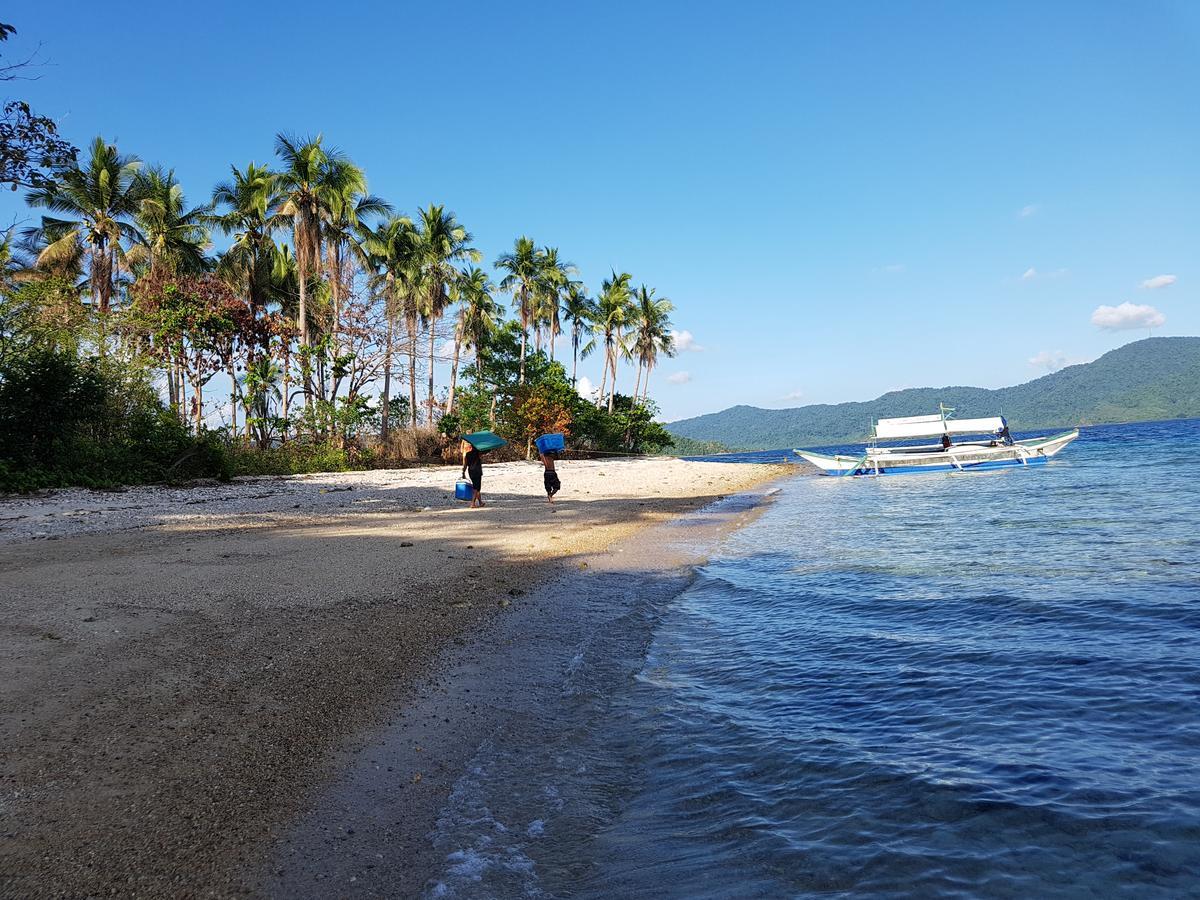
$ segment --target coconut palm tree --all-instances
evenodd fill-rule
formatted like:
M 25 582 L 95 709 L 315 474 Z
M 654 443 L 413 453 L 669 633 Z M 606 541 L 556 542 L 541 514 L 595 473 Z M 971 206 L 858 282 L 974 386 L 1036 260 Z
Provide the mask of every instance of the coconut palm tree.
M 633 332 L 631 350 L 638 363 L 638 371 L 633 400 L 638 399 L 638 390 L 641 385 L 643 367 L 645 371 L 645 387 L 642 394 L 643 401 L 647 398 L 650 373 L 657 363 L 659 353 L 674 357 L 674 347 L 669 316 L 675 306 L 667 298 L 656 298 L 654 290 L 642 285 L 635 294 L 632 321 Z
M 256 320 L 260 318 L 268 303 L 276 248 L 272 235 L 280 223 L 271 212 L 280 203 L 274 174 L 266 167 L 250 162 L 243 171 L 231 166 L 232 179 L 218 184 L 212 193 L 212 206 L 215 211 L 207 217 L 207 222 L 225 234 L 233 237 L 233 242 L 219 260 L 218 269 L 234 289 L 245 297 Z
M 572 274 L 576 271 L 574 264 L 559 260 L 557 248 L 547 247 L 538 254 L 538 274 L 536 284 L 535 346 L 540 352 L 541 346 L 541 330 L 543 326 L 547 328 L 550 360 L 554 360 L 554 341 L 561 330 L 560 301 Z
M 477 261 L 481 255 L 469 244 L 473 237 L 442 205 L 431 205 L 419 211 L 416 223 L 416 251 L 421 293 L 421 313 L 428 331 L 429 368 L 428 373 L 428 423 L 433 424 L 435 404 L 434 379 L 436 328 L 450 302 L 450 290 L 460 274 L 453 264 L 463 260 Z
M 145 265 L 151 275 L 163 272 L 197 274 L 210 268 L 205 253 L 210 244 L 210 234 L 206 226 L 211 208 L 207 206 L 188 207 L 182 187 L 175 178 L 174 171 L 153 167 L 139 172 L 137 176 L 139 197 L 135 217 L 141 236 L 126 255 L 131 266 Z
M 337 149 L 322 147 L 322 136 L 299 138 L 280 133 L 276 135 L 275 149 L 284 167 L 275 175 L 282 199 L 276 213 L 291 220 L 299 289 L 299 323 L 305 398 L 310 403 L 313 391 L 310 357 L 312 314 L 310 307 L 310 280 L 320 273 L 324 233 L 321 224 L 331 216 L 331 212 L 347 195 L 367 193 L 365 173 Z
M 280 403 L 283 398 L 280 386 L 283 375 L 278 365 L 268 357 L 264 356 L 250 363 L 242 379 L 246 400 L 248 423 L 253 419 L 258 419 L 254 426 L 257 433 L 260 448 L 265 448 L 268 444 L 270 436 L 271 403 Z
M 137 211 L 140 187 L 137 176 L 141 163 L 136 157 L 120 153 L 115 146 L 98 137 L 92 143 L 84 166 L 74 165 L 61 171 L 55 182 L 28 192 L 25 200 L 30 206 L 49 209 L 59 216 L 43 216 L 40 228 L 30 230 L 45 242 L 36 262 L 40 265 L 53 266 L 82 255 L 86 257 L 93 307 L 105 318 L 109 312 L 115 288 L 114 277 L 124 255 L 123 240 L 131 244 L 142 237 L 129 220 Z
M 371 219 L 389 216 L 393 211 L 391 204 L 376 196 L 359 193 L 357 179 L 337 177 L 333 179 L 336 186 L 340 181 L 340 189 L 331 190 L 328 199 L 327 213 L 323 226 L 323 234 L 326 251 L 326 270 L 329 280 L 333 305 L 330 329 L 336 334 L 340 325 L 342 300 L 348 281 L 346 266 L 350 260 L 366 264 L 367 255 L 360 242 L 359 225 Z
M 582 334 L 586 330 L 590 330 L 598 314 L 598 308 L 594 300 L 588 297 L 586 289 L 581 282 L 572 281 L 567 284 L 563 299 L 562 316 L 570 325 L 572 344 L 572 365 L 571 382 L 574 387 L 577 380 L 577 366 L 580 355 Z
M 590 352 L 599 338 L 605 356 L 605 363 L 599 397 L 603 398 L 610 371 L 612 378 L 608 396 L 608 411 L 613 412 L 616 392 L 615 386 L 618 358 L 627 351 L 627 333 L 633 310 L 632 291 L 630 285 L 632 277 L 629 273 L 617 273 L 613 271 L 612 277 L 603 281 L 597 303 L 598 311 L 592 328 L 596 336 L 585 348 L 585 353 Z
M 385 309 L 384 381 L 381 402 L 381 438 L 386 440 L 390 424 L 388 420 L 395 320 L 404 318 L 408 333 L 407 350 L 409 358 L 410 413 L 412 426 L 416 424 L 416 355 L 419 309 L 417 236 L 412 220 L 405 216 L 395 215 L 374 229 L 359 226 L 363 245 L 375 273 L 371 280 L 372 289 L 384 297 Z
M 498 257 L 493 265 L 507 273 L 501 280 L 499 286 L 501 290 L 513 294 L 513 305 L 517 309 L 521 326 L 521 338 L 518 383 L 525 384 L 525 363 L 527 348 L 528 330 L 534 315 L 534 306 L 541 263 L 536 245 L 529 237 L 521 236 L 515 240 L 513 250 Z
M 501 316 L 501 310 L 492 295 L 494 286 L 486 272 L 472 265 L 461 274 L 454 284 L 452 297 L 460 304 L 455 330 L 454 345 L 447 413 L 453 413 L 460 353 L 461 348 L 464 344 L 475 351 L 477 379 L 482 380 L 482 353 L 488 337 L 494 330 Z

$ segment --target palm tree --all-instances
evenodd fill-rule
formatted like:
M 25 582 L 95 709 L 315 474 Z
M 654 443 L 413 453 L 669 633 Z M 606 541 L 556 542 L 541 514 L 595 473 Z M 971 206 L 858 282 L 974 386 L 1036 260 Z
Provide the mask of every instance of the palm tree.
M 127 220 L 138 211 L 139 187 L 137 176 L 141 163 L 136 157 L 119 153 L 116 147 L 97 137 L 93 142 L 84 168 L 77 164 L 63 170 L 52 184 L 32 190 L 25 196 L 28 205 L 48 209 L 66 218 L 43 216 L 39 233 L 46 243 L 38 256 L 38 264 L 52 266 L 80 255 L 87 256 L 93 306 L 104 317 L 108 315 L 114 291 L 114 274 L 124 255 L 121 240 L 132 242 L 140 239 L 139 231 Z
M 416 255 L 420 274 L 421 302 L 421 315 L 425 319 L 429 342 L 428 399 L 428 423 L 433 424 L 435 404 L 434 389 L 434 373 L 436 326 L 450 302 L 450 290 L 459 275 L 452 263 L 465 260 L 477 261 L 481 255 L 469 244 L 473 237 L 442 205 L 432 205 L 419 211 L 416 227 Z
M 541 327 L 545 325 L 549 334 L 549 359 L 554 360 L 554 341 L 561 330 L 560 311 L 560 298 L 570 279 L 570 275 L 577 271 L 572 263 L 559 261 L 557 248 L 547 247 L 538 254 L 537 300 L 535 323 L 536 348 L 541 351 Z
M 233 236 L 233 242 L 219 260 L 218 269 L 234 289 L 245 296 L 254 318 L 258 320 L 267 307 L 276 248 L 272 235 L 279 223 L 270 213 L 279 203 L 275 175 L 267 168 L 250 162 L 243 171 L 231 166 L 232 180 L 219 183 L 212 192 L 212 208 L 219 211 L 209 215 L 207 221 L 226 235 Z
M 416 425 L 416 347 L 418 314 L 417 277 L 418 273 L 417 236 L 411 219 L 405 216 L 393 216 L 373 230 L 360 226 L 362 244 L 376 273 L 372 280 L 372 288 L 384 297 L 386 329 L 384 352 L 384 382 L 381 400 L 381 438 L 386 440 L 389 428 L 390 385 L 394 339 L 394 323 L 399 316 L 404 318 L 408 331 L 408 341 L 411 425 Z
M 151 275 L 164 271 L 175 273 L 197 274 L 206 270 L 209 265 L 204 253 L 210 243 L 210 235 L 206 225 L 211 207 L 203 206 L 188 208 L 181 186 L 175 178 L 174 171 L 155 167 L 138 173 L 139 198 L 135 218 L 142 236 L 127 254 L 131 265 L 146 264 Z
M 447 414 L 453 414 L 460 351 L 463 344 L 473 348 L 475 353 L 477 378 L 482 381 L 482 354 L 487 338 L 494 330 L 501 314 L 492 294 L 494 287 L 486 272 L 473 265 L 460 274 L 453 287 L 453 297 L 461 304 L 455 330 L 454 346 Z
M 529 325 L 534 314 L 533 304 L 536 292 L 540 267 L 539 253 L 532 239 L 522 236 L 515 240 L 513 251 L 501 255 L 495 262 L 495 267 L 508 273 L 501 280 L 499 286 L 501 290 L 512 294 L 514 307 L 518 310 L 521 327 L 521 339 L 519 373 L 519 384 L 525 384 L 525 363 Z
M 668 356 L 674 356 L 674 347 L 669 316 L 674 307 L 671 301 L 665 298 L 655 298 L 654 290 L 642 285 L 634 296 L 632 351 L 638 362 L 638 374 L 634 394 L 634 401 L 638 399 L 638 389 L 641 384 L 643 366 L 645 370 L 645 386 L 642 396 L 643 401 L 647 398 L 650 373 L 656 364 L 660 352 Z
M 572 281 L 567 284 L 562 309 L 562 316 L 570 324 L 572 343 L 572 372 L 571 376 L 572 386 L 575 386 L 577 378 L 577 365 L 580 354 L 580 345 L 583 331 L 591 328 L 599 312 L 596 302 L 587 296 L 586 289 L 581 282 Z
M 358 193 L 357 179 L 340 177 L 332 179 L 338 189 L 331 191 L 328 200 L 327 216 L 323 228 L 327 259 L 326 266 L 333 301 L 332 328 L 335 334 L 339 328 L 343 290 L 347 286 L 346 265 L 348 256 L 365 264 L 367 255 L 360 242 L 359 226 L 373 216 L 381 218 L 391 214 L 393 210 L 391 204 L 379 197 Z
M 337 149 L 322 147 L 322 136 L 299 138 L 280 133 L 276 135 L 275 150 L 285 167 L 276 175 L 282 201 L 276 212 L 292 221 L 293 242 L 298 272 L 299 298 L 298 314 L 306 401 L 310 401 L 313 388 L 308 350 L 311 345 L 311 313 L 309 301 L 309 280 L 320 272 L 323 242 L 322 221 L 330 217 L 332 211 L 348 194 L 366 194 L 365 174 Z
M 628 273 L 618 273 L 614 271 L 611 278 L 603 281 L 597 304 L 598 310 L 592 331 L 600 338 L 605 356 L 605 362 L 600 394 L 602 399 L 610 371 L 612 376 L 608 405 L 609 412 L 613 412 L 616 392 L 615 387 L 618 357 L 626 351 L 628 325 L 633 309 L 632 292 L 630 286 L 632 276 Z M 585 354 L 595 347 L 595 337 L 585 348 Z
M 252 417 L 258 420 L 256 426 L 260 448 L 266 448 L 269 438 L 269 423 L 272 402 L 278 403 L 282 401 L 283 395 L 280 388 L 282 373 L 278 365 L 268 357 L 264 356 L 250 363 L 241 380 L 245 390 L 248 425 Z

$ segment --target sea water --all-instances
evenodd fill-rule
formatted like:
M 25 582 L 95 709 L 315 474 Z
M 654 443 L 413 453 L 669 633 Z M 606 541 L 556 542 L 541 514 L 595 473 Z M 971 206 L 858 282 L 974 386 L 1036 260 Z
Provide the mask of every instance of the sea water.
M 792 478 L 759 518 L 724 540 L 684 593 L 647 602 L 626 631 L 599 635 L 576 653 L 557 708 L 542 710 L 542 727 L 497 735 L 460 780 L 434 839 L 447 864 L 428 889 L 432 896 L 679 897 L 919 896 L 924 897 L 1200 897 L 1200 495 L 1192 456 L 1200 443 L 1200 420 L 1089 428 L 1061 456 L 1039 469 L 872 479 Z

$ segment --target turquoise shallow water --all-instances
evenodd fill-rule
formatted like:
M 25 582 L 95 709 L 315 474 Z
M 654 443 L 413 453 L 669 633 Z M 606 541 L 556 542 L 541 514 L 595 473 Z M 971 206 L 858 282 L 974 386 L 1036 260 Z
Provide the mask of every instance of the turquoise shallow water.
M 1088 429 L 1061 457 L 1041 469 L 883 479 L 795 478 L 758 520 L 728 538 L 684 594 L 643 608 L 644 638 L 632 646 L 580 654 L 577 690 L 533 747 L 514 735 L 480 764 L 470 790 L 492 825 L 521 822 L 520 840 L 492 836 L 472 844 L 469 821 L 448 819 L 444 845 L 459 854 L 433 892 L 441 895 L 605 897 L 890 896 L 955 897 L 1200 897 L 1200 495 L 1190 457 L 1200 442 L 1200 420 Z M 509 856 L 473 857 L 461 848 L 502 845 Z

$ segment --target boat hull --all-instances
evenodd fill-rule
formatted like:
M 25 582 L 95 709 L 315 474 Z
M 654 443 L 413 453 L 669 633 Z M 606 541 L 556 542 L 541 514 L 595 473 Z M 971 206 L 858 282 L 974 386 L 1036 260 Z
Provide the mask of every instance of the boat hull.
M 979 444 L 960 445 L 949 449 L 914 453 L 898 449 L 870 448 L 861 456 L 821 454 L 802 450 L 793 451 L 818 468 L 823 474 L 836 476 L 893 475 L 977 471 L 1043 465 L 1079 436 L 1077 429 L 1059 435 L 1016 442 L 1011 445 L 990 446 Z

